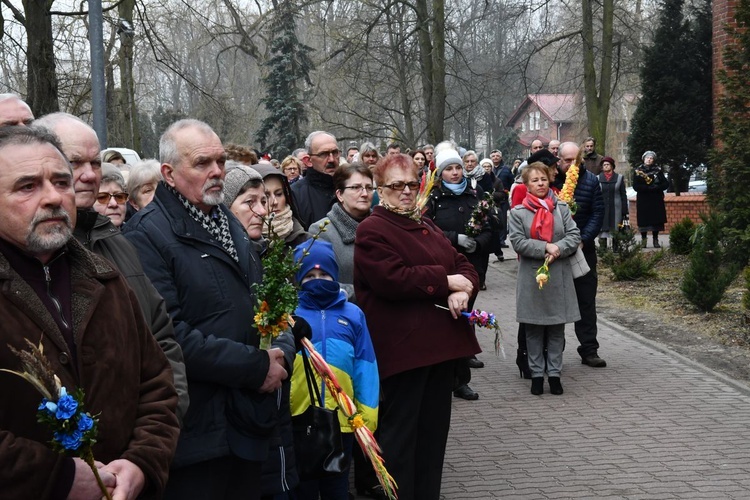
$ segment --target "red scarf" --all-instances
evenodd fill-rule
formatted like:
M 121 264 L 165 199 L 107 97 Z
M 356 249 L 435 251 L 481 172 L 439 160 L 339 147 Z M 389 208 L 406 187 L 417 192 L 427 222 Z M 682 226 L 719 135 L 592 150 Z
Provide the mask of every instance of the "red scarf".
M 614 174 L 613 170 L 612 172 L 606 173 L 604 173 L 604 178 L 605 176 L 606 181 L 610 182 Z
M 525 208 L 535 213 L 532 223 L 530 231 L 531 238 L 544 241 L 551 242 L 554 234 L 554 216 L 553 212 L 556 206 L 556 201 L 554 196 L 550 190 L 547 195 L 543 200 L 527 192 L 526 197 L 522 203 Z

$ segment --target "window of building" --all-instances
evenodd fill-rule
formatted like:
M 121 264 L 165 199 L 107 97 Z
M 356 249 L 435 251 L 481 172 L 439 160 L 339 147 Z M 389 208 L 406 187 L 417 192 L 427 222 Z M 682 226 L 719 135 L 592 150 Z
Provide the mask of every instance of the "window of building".
M 540 130 L 540 112 L 538 111 L 533 111 L 529 113 L 529 130 L 532 131 L 536 130 Z
M 526 122 L 524 121 L 522 122 L 521 123 L 521 131 L 524 132 L 526 131 Z
M 616 120 L 616 131 L 619 133 L 627 133 L 629 128 L 628 126 L 629 124 L 627 120 Z
M 627 162 L 628 154 L 628 152 L 627 141 L 622 141 L 619 146 L 618 149 L 618 162 Z

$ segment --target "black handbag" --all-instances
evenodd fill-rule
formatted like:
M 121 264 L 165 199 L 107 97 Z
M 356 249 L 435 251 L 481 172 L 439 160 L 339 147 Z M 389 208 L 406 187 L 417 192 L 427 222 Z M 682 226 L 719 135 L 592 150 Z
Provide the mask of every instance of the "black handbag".
M 338 409 L 330 410 L 324 407 L 305 348 L 302 348 L 302 355 L 309 395 L 311 403 L 303 413 L 292 417 L 292 423 L 297 471 L 301 480 L 315 480 L 345 472 L 348 466 L 348 461 L 343 450 L 340 425 L 338 417 Z

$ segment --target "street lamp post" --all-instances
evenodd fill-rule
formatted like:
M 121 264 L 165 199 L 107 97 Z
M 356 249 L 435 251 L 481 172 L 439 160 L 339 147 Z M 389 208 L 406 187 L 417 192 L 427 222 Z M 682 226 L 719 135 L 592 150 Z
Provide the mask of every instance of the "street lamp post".
M 89 35 L 91 62 L 91 74 L 93 121 L 93 126 L 99 139 L 101 149 L 105 149 L 107 145 L 106 93 L 104 67 L 103 26 L 102 0 L 89 0 Z

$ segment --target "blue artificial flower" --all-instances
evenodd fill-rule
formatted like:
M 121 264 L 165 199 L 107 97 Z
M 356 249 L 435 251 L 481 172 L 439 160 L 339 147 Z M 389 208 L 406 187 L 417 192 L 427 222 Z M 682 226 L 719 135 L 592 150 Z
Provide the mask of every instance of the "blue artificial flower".
M 90 417 L 88 413 L 82 413 L 78 418 L 78 431 L 81 431 L 83 433 L 90 430 L 93 427 L 94 423 L 93 419 Z
M 83 435 L 79 430 L 75 430 L 70 433 L 54 432 L 54 440 L 58 442 L 64 449 L 69 450 L 76 450 L 80 447 Z
M 66 420 L 72 417 L 76 413 L 78 406 L 78 401 L 73 397 L 68 395 L 65 388 L 60 388 L 60 397 L 57 402 L 57 407 L 55 417 L 60 420 Z
M 38 408 L 38 411 L 42 411 L 45 410 L 49 413 L 51 414 L 55 414 L 57 410 L 57 405 L 53 402 L 52 402 L 45 398 L 44 397 Z

